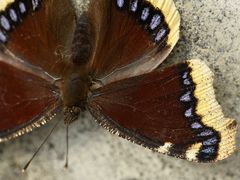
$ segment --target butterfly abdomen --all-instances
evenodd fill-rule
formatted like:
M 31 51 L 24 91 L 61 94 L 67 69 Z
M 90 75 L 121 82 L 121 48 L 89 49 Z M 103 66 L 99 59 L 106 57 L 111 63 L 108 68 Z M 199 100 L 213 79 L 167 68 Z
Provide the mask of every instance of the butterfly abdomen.
M 92 29 L 91 25 L 88 20 L 84 13 L 78 20 L 78 23 L 77 23 L 72 44 L 72 59 L 73 63 L 77 65 L 81 65 L 86 64 L 89 60 L 91 56 L 93 48 L 93 44 L 92 44 L 94 37 L 93 32 L 90 30 Z

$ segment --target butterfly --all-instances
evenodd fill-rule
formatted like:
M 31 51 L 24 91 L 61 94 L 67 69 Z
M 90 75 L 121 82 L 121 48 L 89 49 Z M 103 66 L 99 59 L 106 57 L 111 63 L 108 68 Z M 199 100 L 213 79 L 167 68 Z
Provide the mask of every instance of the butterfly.
M 1 0 L 0 5 L 0 42 L 1 46 L 0 65 L 0 141 L 9 140 L 29 132 L 35 128 L 43 125 L 53 118 L 58 111 L 62 111 L 64 115 L 64 121 L 66 125 L 73 123 L 83 111 L 88 110 L 100 125 L 112 133 L 157 152 L 184 159 L 197 162 L 212 162 L 226 158 L 235 151 L 236 121 L 232 119 L 224 117 L 222 110 L 215 98 L 213 86 L 213 74 L 205 63 L 196 59 L 182 62 L 163 69 L 157 68 L 167 57 L 179 39 L 180 16 L 172 0 L 90 0 L 88 10 L 78 16 L 70 0 Z

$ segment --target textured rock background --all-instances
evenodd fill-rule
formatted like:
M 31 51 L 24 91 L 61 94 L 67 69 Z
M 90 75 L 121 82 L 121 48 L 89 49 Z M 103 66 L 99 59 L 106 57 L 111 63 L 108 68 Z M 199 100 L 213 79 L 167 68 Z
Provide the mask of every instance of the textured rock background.
M 161 179 L 168 180 L 172 179 L 185 180 L 236 180 L 240 179 L 240 155 L 238 151 L 228 159 L 218 163 L 212 164 L 196 164 L 154 153 L 148 150 L 112 135 L 97 125 L 88 113 L 85 113 L 70 128 L 70 168 L 64 171 L 65 139 L 65 129 L 63 123 L 59 126 L 31 165 L 27 173 L 22 174 L 21 169 L 28 159 L 30 158 L 51 128 L 54 122 L 50 123 L 44 127 L 36 130 L 32 133 L 6 143 L 0 144 L 0 179 L 7 180 L 38 180 L 42 179 L 47 180 L 60 180 L 64 179 L 73 180 L 77 179 L 86 180 L 95 180 L 99 179 L 110 180 L 157 180 Z M 208 64 L 215 74 L 215 85 L 217 97 L 227 116 L 235 118 L 240 124 L 240 78 L 239 74 L 240 70 L 240 1 L 234 0 L 175 0 L 177 6 L 181 14 L 182 19 L 181 38 L 173 52 L 166 62 L 173 63 L 179 62 L 185 59 L 196 58 L 201 58 Z M 238 133 L 238 146 L 240 137 Z

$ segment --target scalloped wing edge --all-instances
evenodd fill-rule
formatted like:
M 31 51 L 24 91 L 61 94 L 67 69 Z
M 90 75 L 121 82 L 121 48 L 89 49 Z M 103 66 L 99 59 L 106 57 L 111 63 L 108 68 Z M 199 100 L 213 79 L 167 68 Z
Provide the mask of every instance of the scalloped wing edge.
M 223 113 L 222 109 L 218 102 L 217 102 L 213 86 L 214 76 L 212 72 L 209 68 L 203 61 L 195 59 L 196 60 L 191 60 L 187 61 L 189 65 L 192 69 L 191 75 L 193 80 L 196 85 L 196 90 L 195 88 L 194 94 L 198 101 L 196 109 L 196 113 L 202 117 L 201 121 L 205 125 L 212 128 L 217 131 L 220 135 L 221 140 L 219 144 L 218 154 L 216 160 L 223 160 L 234 152 L 236 148 L 236 142 L 237 124 L 234 119 L 226 118 Z M 191 160 L 196 161 L 196 155 L 197 149 L 203 145 L 201 143 L 197 143 L 188 149 L 186 156 Z
M 31 132 L 36 128 L 38 128 L 44 125 L 54 118 L 57 114 L 58 113 L 56 113 L 61 106 L 62 105 L 58 105 L 53 107 L 49 110 L 48 110 L 41 114 L 37 117 L 31 120 L 30 122 L 19 129 L 15 130 L 16 131 L 12 130 L 12 131 L 8 133 L 8 131 L 6 136 L 0 137 L 0 143 L 3 142 L 14 139 L 23 135 Z

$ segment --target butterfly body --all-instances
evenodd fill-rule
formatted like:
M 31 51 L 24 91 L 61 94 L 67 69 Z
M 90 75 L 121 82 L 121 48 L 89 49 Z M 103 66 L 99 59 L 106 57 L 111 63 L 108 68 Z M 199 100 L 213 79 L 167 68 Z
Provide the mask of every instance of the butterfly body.
M 60 110 L 64 113 L 64 120 L 66 124 L 70 124 L 77 119 L 81 111 L 89 110 L 98 123 L 112 133 L 160 153 L 197 162 L 210 162 L 224 159 L 235 151 L 236 120 L 225 118 L 220 105 L 216 102 L 213 86 L 213 75 L 209 68 L 201 60 L 189 60 L 169 67 L 162 70 L 157 68 L 168 55 L 176 44 L 179 37 L 180 16 L 172 0 L 90 0 L 89 9 L 77 18 L 74 8 L 69 0 L 4 0 L 0 6 L 0 39 L 1 43 L 0 64 L 0 104 L 0 141 L 12 139 L 46 123 Z

